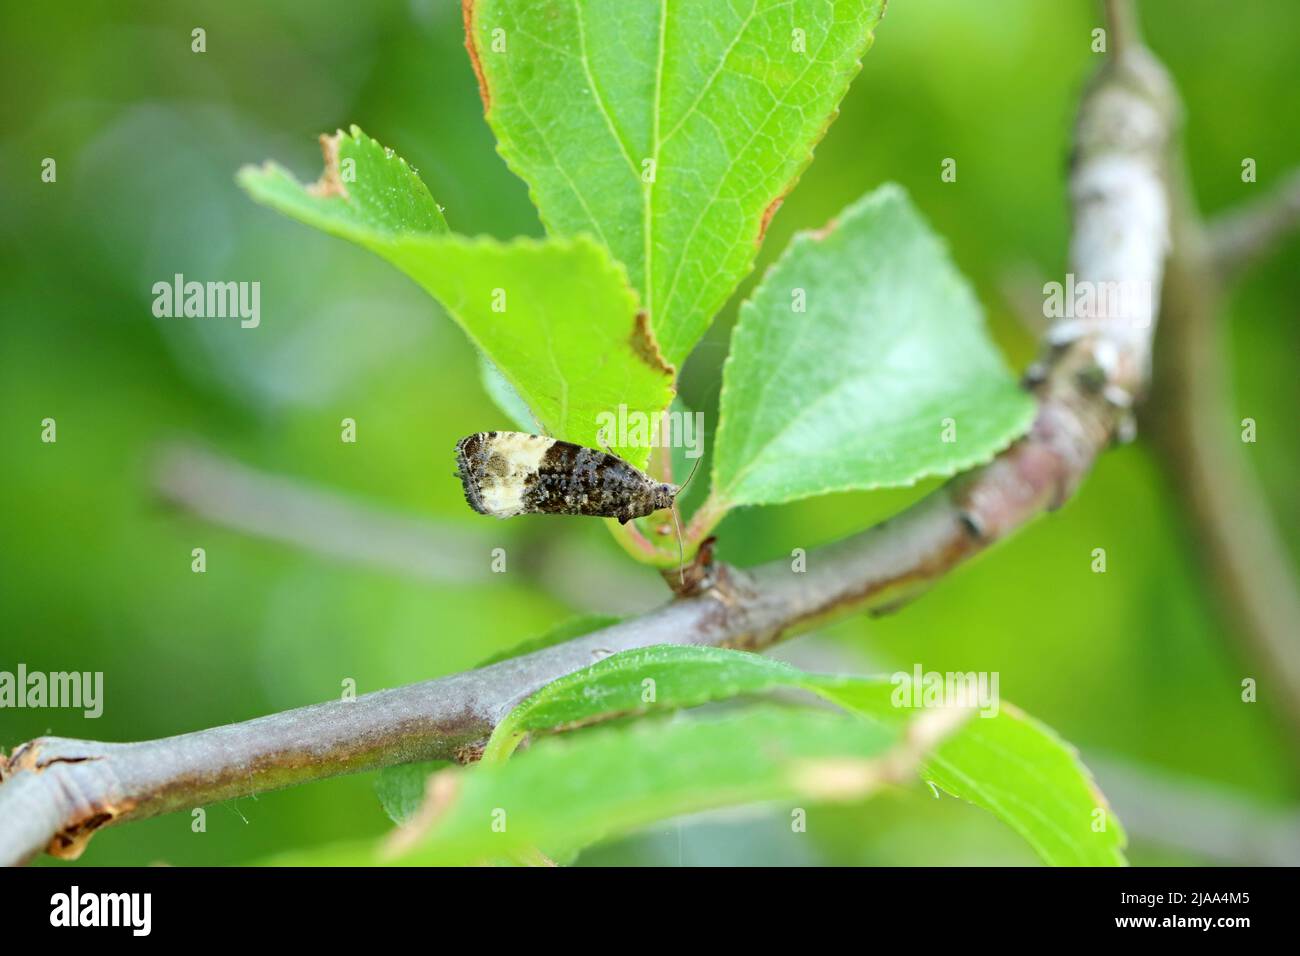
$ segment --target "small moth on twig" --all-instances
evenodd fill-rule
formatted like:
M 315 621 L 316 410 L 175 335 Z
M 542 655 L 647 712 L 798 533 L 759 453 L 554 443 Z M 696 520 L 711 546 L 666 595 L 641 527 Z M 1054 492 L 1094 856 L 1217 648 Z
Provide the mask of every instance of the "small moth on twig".
M 457 443 L 458 472 L 468 504 L 479 513 L 504 519 L 523 514 L 587 515 L 617 519 L 621 525 L 663 509 L 671 510 L 682 548 L 674 502 L 682 486 L 657 481 L 618 456 L 560 440 L 526 433 L 495 431 L 471 434 Z
M 622 524 L 672 506 L 680 487 L 656 480 L 615 455 L 547 437 L 516 432 L 494 432 L 474 433 L 457 443 L 458 476 L 462 482 L 467 501 L 476 512 L 504 519 L 522 514 L 565 514 L 615 518 Z

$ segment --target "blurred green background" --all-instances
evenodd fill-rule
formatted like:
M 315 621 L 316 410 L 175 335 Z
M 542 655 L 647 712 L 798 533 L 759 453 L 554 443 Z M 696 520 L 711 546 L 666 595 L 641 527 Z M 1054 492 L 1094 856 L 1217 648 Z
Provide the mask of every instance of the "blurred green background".
M 1 65 L 0 414 L 4 453 L 0 477 L 0 669 L 104 671 L 106 708 L 98 721 L 60 710 L 0 710 L 0 748 L 46 733 L 120 741 L 170 735 L 335 697 L 350 677 L 360 693 L 461 670 L 582 610 L 639 610 L 662 599 L 654 572 L 631 565 L 598 522 L 491 523 L 470 512 L 452 475 L 454 441 L 468 432 L 510 425 L 483 393 L 470 344 L 415 285 L 376 258 L 254 205 L 233 183 L 238 166 L 273 156 L 308 180 L 319 173 L 318 133 L 354 122 L 415 164 L 456 230 L 504 237 L 542 232 L 525 190 L 495 154 L 464 47 L 459 4 L 444 0 L 141 4 L 103 1 L 8 14 Z M 1132 830 L 1134 863 L 1215 861 L 1225 856 L 1174 848 L 1139 820 L 1160 807 L 1158 780 L 1247 861 L 1262 850 L 1228 824 L 1296 835 L 1297 763 L 1267 679 L 1216 611 L 1176 504 L 1150 450 L 1141 442 L 1106 455 L 1077 498 L 891 618 L 853 618 L 776 651 L 807 666 L 863 672 L 912 668 L 1000 671 L 1002 695 L 1050 724 L 1082 749 Z M 995 337 L 1017 369 L 1036 351 L 1005 294 L 1008 275 L 1062 274 L 1069 230 L 1063 173 L 1080 85 L 1099 62 L 1088 46 L 1099 15 L 1089 0 L 894 0 L 837 121 L 772 225 L 758 268 L 773 260 L 795 230 L 817 226 L 882 180 L 904 183 L 979 290 Z M 1143 0 L 1146 39 L 1173 72 L 1187 105 L 1190 170 L 1207 213 L 1259 195 L 1300 159 L 1294 119 L 1300 115 L 1300 4 Z M 173 440 L 194 441 L 246 465 L 471 535 L 460 558 L 485 572 L 490 546 L 508 548 L 512 572 L 460 581 L 402 574 L 247 536 L 166 504 L 156 487 L 158 449 Z M 591 850 L 583 861 L 613 863 L 1033 863 L 1029 849 L 988 814 L 910 789 L 856 808 L 813 811 L 807 836 L 792 836 L 785 811 L 711 815 Z M 100 833 L 81 860 L 86 864 L 235 864 L 278 850 L 383 832 L 388 825 L 367 773 L 211 807 L 203 834 L 182 813 Z M 1255 417 L 1261 438 L 1248 449 L 1295 555 L 1300 447 L 1293 416 L 1300 403 L 1300 242 L 1248 275 L 1231 298 L 1235 418 Z M 753 564 L 856 531 L 918 496 L 923 489 L 839 496 L 733 515 L 720 530 L 724 558 Z M 262 324 L 152 318 L 152 284 L 180 272 L 193 279 L 260 280 Z M 712 418 L 734 301 L 686 367 L 682 395 Z M 1261 703 L 1240 702 L 1242 677 L 1259 679 Z M 1094 547 L 1107 548 L 1108 574 L 1090 573 Z M 1260 183 L 1242 184 L 1240 163 L 1256 158 Z M 357 444 L 339 441 L 343 417 L 358 421 Z M 957 183 L 939 181 L 942 158 L 958 160 Z M 43 418 L 57 419 L 57 444 L 39 441 Z M 207 549 L 207 573 L 191 573 L 192 548 Z M 191 53 L 192 28 L 207 30 L 207 52 Z M 57 183 L 40 181 L 43 158 L 57 160 Z

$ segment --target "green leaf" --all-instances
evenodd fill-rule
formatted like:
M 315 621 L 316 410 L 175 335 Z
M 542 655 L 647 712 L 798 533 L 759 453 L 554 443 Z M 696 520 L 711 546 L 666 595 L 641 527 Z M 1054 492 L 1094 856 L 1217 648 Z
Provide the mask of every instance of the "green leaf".
M 610 836 L 624 834 L 661 819 L 727 806 L 791 799 L 858 800 L 891 779 L 892 759 L 888 769 L 876 762 L 899 737 L 887 726 L 824 712 L 762 709 L 723 719 L 695 719 L 600 729 L 571 738 L 548 741 L 508 762 L 445 772 L 445 800 L 427 831 L 401 834 L 406 848 L 396 862 L 417 865 L 462 865 L 515 856 L 537 846 L 553 853 L 580 848 Z
M 1017 386 L 985 333 L 976 298 L 903 191 L 890 184 L 857 201 L 824 231 L 799 234 L 741 310 L 724 372 L 713 468 L 713 494 L 720 508 L 777 503 L 831 492 L 909 485 L 926 476 L 948 476 L 988 460 L 1027 429 L 1035 412 L 1034 401 Z
M 804 675 L 788 665 L 765 657 L 707 647 L 664 645 L 617 653 L 591 666 L 556 679 L 516 706 L 495 728 L 481 758 L 485 764 L 506 759 L 527 733 L 567 727 L 615 714 L 644 712 L 654 708 L 683 708 L 741 694 L 754 693 L 777 686 L 797 686 Z
M 1125 866 L 1126 833 L 1073 747 L 1045 725 L 1004 702 L 995 716 L 972 718 L 931 752 L 922 767 L 922 777 L 941 789 L 988 811 L 1014 829 L 1047 864 L 1066 866 Z M 864 681 L 822 686 L 821 695 L 862 714 L 900 725 L 909 711 L 895 707 L 890 699 L 895 687 L 885 681 Z M 1093 828 L 1104 823 L 1105 829 L 1099 833 Z
M 393 822 L 399 824 L 405 823 L 416 813 L 423 802 L 426 794 L 426 782 L 431 774 L 450 765 L 448 761 L 428 761 L 381 768 L 375 782 L 376 792 L 383 808 Z
M 382 768 L 375 782 L 376 791 L 384 810 L 396 824 L 406 823 L 416 812 L 425 798 L 427 780 L 432 773 L 450 765 L 447 761 L 430 761 Z M 561 622 L 549 630 L 510 649 L 494 655 L 477 666 L 483 667 L 564 642 L 618 622 L 618 617 L 593 613 L 578 615 Z M 485 360 L 484 371 L 495 371 Z
M 811 159 L 813 148 L 833 119 L 881 15 L 884 0 L 756 0 L 743 4 L 698 0 L 479 0 L 465 5 L 469 45 L 500 154 L 528 184 L 547 230 L 554 235 L 593 234 L 628 268 L 668 362 L 679 366 L 752 264 L 769 218 Z M 643 179 L 653 163 L 652 183 Z
M 891 680 L 808 674 L 781 662 L 748 653 L 713 648 L 671 645 L 646 648 L 616 654 L 583 670 L 557 679 L 518 705 L 496 728 L 483 754 L 484 763 L 502 761 L 526 734 L 578 725 L 611 715 L 695 706 L 710 701 L 787 686 L 808 691 L 860 715 L 901 729 L 914 715 L 914 710 L 894 704 Z M 1007 704 L 1000 704 L 996 715 L 974 717 L 958 728 L 924 760 L 921 776 L 948 792 L 991 812 L 1021 835 L 1047 864 L 1059 865 L 1123 865 L 1124 832 L 1073 749 L 1045 726 Z M 1097 819 L 1105 819 L 1106 830 L 1093 832 Z
M 348 134 L 339 129 L 333 136 L 322 135 L 320 139 L 326 167 L 319 181 L 304 187 L 284 168 L 270 161 L 261 167 L 247 166 L 240 170 L 236 179 L 254 198 L 290 216 L 333 235 L 361 243 L 405 235 L 444 235 L 449 231 L 441 209 L 415 171 L 401 158 L 353 126 Z
M 480 663 L 478 667 L 485 667 L 501 661 L 514 658 L 565 642 L 599 629 L 611 626 L 621 620 L 619 616 L 591 613 L 577 615 L 559 623 L 554 627 L 540 635 L 525 641 L 503 652 L 496 654 Z
M 517 239 L 508 243 L 449 234 L 431 197 L 410 168 L 356 128 L 324 140 L 327 167 L 320 183 L 305 187 L 279 166 L 247 167 L 238 174 L 240 183 L 257 200 L 316 227 L 363 245 L 394 263 L 436 298 L 495 366 L 552 436 L 597 448 L 598 417 L 625 404 L 630 411 L 655 416 L 671 402 L 673 371 L 662 361 L 622 269 L 603 248 L 587 237 L 547 241 Z M 649 448 L 614 448 L 634 465 L 645 466 Z

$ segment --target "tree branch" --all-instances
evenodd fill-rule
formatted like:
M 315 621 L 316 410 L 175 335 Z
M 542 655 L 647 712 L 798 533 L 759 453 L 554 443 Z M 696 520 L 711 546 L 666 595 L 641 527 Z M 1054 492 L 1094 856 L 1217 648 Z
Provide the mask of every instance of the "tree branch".
M 1221 278 L 1230 279 L 1265 256 L 1286 237 L 1300 229 L 1300 170 L 1293 170 L 1273 192 L 1240 209 L 1228 213 L 1209 224 L 1212 260 Z
M 1126 419 L 1128 403 L 1145 389 L 1155 315 L 1068 319 L 1049 333 L 1049 347 L 1028 381 L 1040 404 L 1031 432 L 989 464 L 953 480 L 892 519 L 807 556 L 807 572 L 795 574 L 784 560 L 745 573 L 718 566 L 700 593 L 673 601 L 648 614 L 532 654 L 471 672 L 143 744 L 110 744 L 43 737 L 22 746 L 10 758 L 0 790 L 0 862 L 20 862 L 43 849 L 74 857 L 97 828 L 337 774 L 430 758 L 472 759 L 496 722 L 519 700 L 554 679 L 616 651 L 662 643 L 692 643 L 756 650 L 837 614 L 857 609 L 887 612 L 974 555 L 1068 498 Z M 1140 47 L 1130 45 L 1107 62 L 1081 104 L 1071 182 L 1076 225 L 1070 260 L 1077 279 L 1100 282 L 1128 278 L 1158 290 L 1169 226 L 1163 174 L 1175 110 L 1163 72 Z

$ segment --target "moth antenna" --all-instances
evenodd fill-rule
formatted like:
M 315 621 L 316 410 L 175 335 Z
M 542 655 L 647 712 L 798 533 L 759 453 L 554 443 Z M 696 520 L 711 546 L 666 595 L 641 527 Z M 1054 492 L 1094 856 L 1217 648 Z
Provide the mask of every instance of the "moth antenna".
M 684 572 L 684 550 L 682 533 L 677 513 L 675 501 L 670 511 L 677 534 L 679 547 L 679 576 L 682 587 L 685 587 Z
M 678 491 L 679 495 L 689 484 L 700 464 L 702 460 L 702 454 L 695 462 L 685 482 L 679 487 Z

